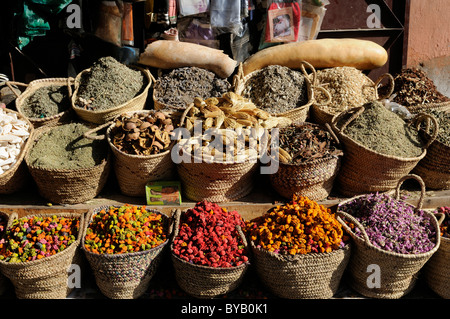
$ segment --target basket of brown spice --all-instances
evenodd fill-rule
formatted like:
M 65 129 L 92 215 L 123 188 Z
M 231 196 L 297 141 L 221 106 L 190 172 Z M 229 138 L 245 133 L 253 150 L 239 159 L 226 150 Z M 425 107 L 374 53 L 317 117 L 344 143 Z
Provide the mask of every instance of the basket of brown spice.
M 305 122 L 303 123 L 296 123 L 279 130 L 279 166 L 277 171 L 270 175 L 270 181 L 273 188 L 282 196 L 286 198 L 291 199 L 294 194 L 298 196 L 305 196 L 313 200 L 321 200 L 327 197 L 331 193 L 335 178 L 338 173 L 340 166 L 341 158 L 343 154 L 339 141 L 329 125 L 324 128 L 316 124 Z
M 26 87 L 25 91 L 16 98 L 15 103 L 17 111 L 31 122 L 35 128 L 43 126 L 53 126 L 62 123 L 67 123 L 73 119 L 74 115 L 70 100 L 73 92 L 72 88 L 73 82 L 73 78 L 45 78 L 32 81 L 28 84 L 17 82 L 9 82 L 8 85 L 13 84 Z
M 310 107 L 314 102 L 315 97 L 314 94 L 315 87 L 313 85 L 316 76 L 316 72 L 313 66 L 304 60 L 299 66 L 300 71 L 278 65 L 270 65 L 259 70 L 250 73 L 244 76 L 242 64 L 239 65 L 238 72 L 234 78 L 234 87 L 235 93 L 251 100 L 257 107 L 262 109 L 274 116 L 286 117 L 298 122 L 305 122 L 309 117 Z M 312 74 L 308 75 L 306 68 L 311 70 Z M 326 91 L 323 87 L 317 90 Z
M 154 80 L 149 70 L 135 66 L 128 66 L 121 63 L 111 57 L 102 57 L 89 68 L 81 72 L 76 76 L 74 86 L 74 91 L 71 99 L 72 107 L 81 119 L 88 122 L 98 124 L 102 124 L 127 111 L 135 111 L 144 109 L 146 103 L 149 90 Z
M 112 121 L 104 124 L 85 133 L 83 136 L 89 139 L 107 139 L 109 145 L 112 151 L 114 159 L 113 164 L 114 171 L 121 191 L 124 195 L 133 196 L 145 196 L 145 186 L 149 181 L 170 180 L 176 176 L 176 169 L 171 157 L 171 150 L 175 142 L 172 138 L 174 129 L 178 124 L 179 118 L 168 110 L 144 110 L 129 112 L 119 115 Z M 106 135 L 92 135 L 106 127 L 107 127 Z
M 436 118 L 421 113 L 408 122 L 389 110 L 379 102 L 374 101 L 333 116 L 332 127 L 342 144 L 344 154 L 341 167 L 335 182 L 339 192 L 346 196 L 350 196 L 381 191 L 393 190 L 400 178 L 412 171 L 419 161 L 425 157 L 428 148 L 437 136 L 438 128 Z M 435 130 L 428 140 L 422 140 L 416 127 L 422 121 L 428 119 L 433 121 Z

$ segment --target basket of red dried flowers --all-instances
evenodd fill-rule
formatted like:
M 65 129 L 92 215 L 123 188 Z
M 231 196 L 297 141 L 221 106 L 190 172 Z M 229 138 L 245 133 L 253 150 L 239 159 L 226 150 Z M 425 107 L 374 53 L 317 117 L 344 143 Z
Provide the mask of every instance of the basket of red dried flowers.
M 241 229 L 244 225 L 244 221 L 236 211 L 229 211 L 215 203 L 200 201 L 193 208 L 183 211 L 178 210 L 174 212 L 175 223 L 173 240 L 171 246 L 171 257 L 175 271 L 175 277 L 178 284 L 184 291 L 196 298 L 211 298 L 228 293 L 235 289 L 240 285 L 249 266 L 249 253 L 246 240 Z
M 356 196 L 342 202 L 338 205 L 337 210 L 338 219 L 353 240 L 354 244 L 352 254 L 348 265 L 350 286 L 362 295 L 373 298 L 396 299 L 408 294 L 415 286 L 419 271 L 438 249 L 440 245 L 439 227 L 437 219 L 433 214 L 421 209 L 426 186 L 418 175 L 409 174 L 400 179 L 393 197 L 388 193 L 374 193 Z M 416 207 L 400 199 L 400 187 L 404 181 L 411 178 L 417 180 L 421 186 L 421 194 L 418 205 Z

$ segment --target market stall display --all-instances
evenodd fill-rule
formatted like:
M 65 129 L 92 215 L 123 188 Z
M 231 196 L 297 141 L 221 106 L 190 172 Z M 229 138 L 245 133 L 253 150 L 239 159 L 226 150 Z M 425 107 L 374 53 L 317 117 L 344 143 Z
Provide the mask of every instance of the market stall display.
M 17 213 L 14 213 L 8 214 L 0 211 L 0 241 L 2 240 L 4 236 L 6 231 L 11 224 L 16 218 L 17 220 Z M 3 275 L 0 270 L 0 295 L 1 295 L 7 290 L 7 286 L 9 283 L 9 279 Z

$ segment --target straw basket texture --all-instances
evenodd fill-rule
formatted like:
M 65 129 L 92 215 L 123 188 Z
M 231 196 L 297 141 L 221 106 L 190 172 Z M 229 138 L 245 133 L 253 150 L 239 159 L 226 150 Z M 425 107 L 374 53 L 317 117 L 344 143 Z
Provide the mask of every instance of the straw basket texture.
M 326 100 L 322 102 L 318 103 L 317 98 L 315 103 L 311 105 L 311 117 L 313 122 L 324 125 L 326 123 L 331 124 L 333 118 L 336 114 L 326 110 L 326 106 L 332 101 L 332 97 L 327 90 L 325 93 Z M 379 100 L 387 98 L 391 95 L 394 89 L 394 79 L 391 74 L 387 73 L 381 75 L 374 83 L 371 79 L 367 78 L 370 83 L 371 81 L 373 87 L 375 88 L 375 94 L 372 100 Z M 379 96 L 378 89 L 379 83 L 385 78 L 389 78 L 389 92 L 382 96 Z M 322 84 L 315 84 L 314 87 L 318 89 L 319 88 L 323 88 Z
M 18 82 L 10 82 L 7 84 L 13 84 L 17 85 L 26 86 L 25 90 L 22 94 L 18 95 L 15 101 L 17 111 L 23 116 L 26 117 L 23 111 L 24 106 L 28 98 L 34 94 L 37 90 L 43 87 L 54 86 L 67 86 L 68 92 L 68 97 L 71 98 L 72 94 L 72 78 L 45 78 L 31 81 L 29 84 L 26 84 Z M 33 125 L 35 129 L 42 126 L 54 126 L 62 123 L 66 123 L 71 121 L 74 116 L 74 113 L 69 103 L 69 105 L 67 109 L 55 115 L 42 118 L 27 118 Z
M 298 254 L 293 256 L 276 254 L 255 246 L 251 241 L 251 245 L 256 271 L 263 284 L 272 292 L 279 297 L 287 299 L 327 299 L 332 297 L 337 292 L 343 274 L 345 270 L 350 257 L 351 250 L 350 245 L 346 245 L 344 248 L 336 250 L 330 253 L 315 253 L 302 255 Z
M 171 156 L 171 150 L 175 141 L 171 145 L 169 149 L 160 154 L 150 155 L 140 155 L 128 154 L 118 149 L 113 143 L 112 136 L 115 125 L 115 120 L 122 115 L 129 116 L 134 114 L 145 115 L 155 113 L 154 109 L 128 112 L 117 116 L 112 122 L 108 122 L 86 133 L 84 136 L 91 139 L 107 139 L 109 145 L 112 151 L 113 157 L 113 167 L 119 186 L 121 193 L 128 196 L 140 197 L 145 195 L 145 186 L 149 181 L 170 180 L 176 176 L 176 168 Z M 94 132 L 103 129 L 108 126 L 106 135 L 90 136 Z
M 196 298 L 211 298 L 231 292 L 240 285 L 249 266 L 248 262 L 238 266 L 230 267 L 211 267 L 190 263 L 180 258 L 173 253 L 173 243 L 171 246 L 171 257 L 175 271 L 175 277 L 178 284 L 185 292 Z M 174 213 L 175 222 L 173 238 L 176 238 L 179 232 L 180 220 L 182 212 L 177 209 Z M 247 241 L 239 226 L 237 229 L 243 241 L 245 247 L 247 247 Z
M 141 296 L 145 293 L 149 286 L 150 281 L 157 269 L 161 260 L 162 253 L 167 244 L 169 239 L 160 245 L 148 250 L 130 253 L 116 254 L 99 254 L 91 252 L 85 249 L 85 236 L 86 232 L 84 231 L 81 241 L 81 247 L 92 270 L 95 278 L 96 283 L 102 293 L 107 297 L 113 299 L 135 299 Z M 87 215 L 86 230 L 92 220 L 93 216 L 103 209 L 108 209 L 110 206 L 102 206 L 90 210 Z M 168 217 L 159 211 L 147 208 L 147 211 L 157 213 L 163 216 L 169 236 L 171 231 Z
M 406 108 L 411 112 L 411 113 L 416 114 L 433 110 L 442 111 L 449 111 L 450 109 L 450 101 L 446 101 L 448 102 L 434 103 L 425 103 L 420 105 L 410 106 Z
M 389 299 L 396 299 L 406 295 L 414 288 L 419 272 L 426 263 L 438 249 L 440 245 L 440 239 L 439 232 L 436 233 L 436 243 L 435 247 L 426 253 L 416 254 L 402 254 L 383 250 L 373 245 L 363 227 L 353 216 L 341 209 L 341 206 L 355 199 L 365 195 L 360 195 L 344 201 L 339 204 L 337 210 L 338 220 L 353 240 L 352 253 L 348 266 L 350 286 L 358 292 L 367 297 Z M 416 209 L 421 209 L 425 190 L 425 186 L 419 176 L 410 174 L 400 179 L 395 194 L 395 199 L 399 199 L 400 192 L 399 189 L 404 180 L 412 177 L 421 183 L 422 191 L 420 199 Z M 372 273 L 367 271 L 374 265 L 379 266 L 380 283 L 380 287 L 369 287 L 368 282 Z M 346 223 L 344 219 L 353 223 L 362 231 L 363 237 L 357 236 Z M 437 220 L 432 213 L 424 212 L 430 215 L 434 227 L 438 230 L 439 228 Z
M 5 231 L 18 216 L 17 213 L 14 212 L 10 214 L 5 213 L 0 211 L 0 218 L 1 218 L 6 221 L 5 227 L 4 229 Z M 9 279 L 0 273 L 0 295 L 2 295 L 5 291 L 6 290 L 9 283 Z M 0 239 L 2 238 L 3 234 L 4 233 L 0 233 Z
M 25 117 L 19 113 L 13 110 L 5 109 L 7 113 L 11 115 L 16 115 L 20 119 L 24 121 L 28 124 L 29 130 L 30 135 L 23 145 L 19 155 L 17 156 L 15 164 L 2 174 L 0 176 L 0 194 L 11 194 L 15 192 L 24 188 L 31 179 L 31 177 L 28 171 L 24 158 L 31 146 L 34 134 L 34 128 L 31 122 Z
M 334 117 L 332 123 L 332 127 L 342 144 L 344 153 L 340 170 L 335 180 L 335 184 L 340 193 L 346 196 L 351 196 L 373 192 L 390 190 L 395 188 L 400 178 L 412 171 L 419 161 L 425 157 L 427 149 L 437 136 L 437 129 L 423 147 L 423 153 L 417 157 L 407 158 L 387 155 L 379 153 L 368 148 L 347 136 L 344 131 L 348 124 L 352 121 L 364 111 L 364 105 L 339 114 Z M 437 123 L 435 118 L 425 114 L 419 114 L 412 121 L 418 123 L 429 118 L 436 124 L 432 127 L 437 128 Z M 345 120 L 343 124 L 339 123 L 343 117 Z
M 294 122 L 305 122 L 309 118 L 310 112 L 310 106 L 315 102 L 314 91 L 317 88 L 313 86 L 315 79 L 315 70 L 313 66 L 306 61 L 302 61 L 300 68 L 304 75 L 305 76 L 308 100 L 306 104 L 297 108 L 282 113 L 272 114 L 272 116 L 285 117 L 290 118 Z M 246 86 L 247 81 L 252 77 L 257 75 L 261 70 L 254 71 L 244 76 L 243 68 L 241 63 L 238 69 L 238 73 L 234 77 L 234 85 L 235 93 L 242 96 Z M 312 81 L 306 71 L 305 66 L 309 68 L 312 72 L 312 76 L 313 80 Z M 320 88 L 317 90 L 326 91 L 324 88 Z M 262 108 L 258 104 L 257 107 Z
M 329 195 L 333 186 L 335 178 L 338 173 L 340 167 L 341 157 L 343 153 L 341 153 L 331 156 L 320 158 L 300 164 L 290 164 L 279 162 L 279 167 L 277 171 L 269 176 L 271 184 L 277 193 L 286 198 L 291 199 L 294 194 L 301 196 L 305 196 L 315 201 L 324 199 Z M 327 123 L 326 125 L 328 130 L 339 145 L 339 141 Z M 300 131 L 303 125 L 297 124 L 297 127 Z
M 437 139 L 436 139 L 428 146 L 426 156 L 421 160 L 419 162 L 412 172 L 420 176 L 423 180 L 428 188 L 435 189 L 450 189 L 450 146 L 443 143 Z M 426 127 L 425 130 L 420 130 L 421 134 L 423 134 L 425 139 L 430 139 L 429 132 L 429 127 Z M 450 108 L 448 108 L 446 112 L 450 112 Z
M 79 257 L 76 256 L 79 252 L 78 248 L 84 223 L 84 214 L 76 213 L 53 213 L 51 214 L 38 214 L 22 217 L 27 218 L 34 216 L 39 217 L 43 217 L 55 215 L 59 217 L 79 219 L 79 229 L 76 241 L 66 248 L 52 256 L 46 257 L 32 261 L 17 263 L 11 263 L 0 260 L 0 270 L 13 284 L 15 291 L 16 297 L 20 299 L 63 299 L 67 297 L 73 289 L 68 284 L 68 272 L 69 268 L 72 264 L 76 264 Z
M 106 159 L 94 167 L 75 169 L 52 169 L 33 166 L 29 161 L 28 156 L 25 157 L 25 161 L 32 176 L 38 188 L 40 195 L 53 203 L 64 204 L 72 204 L 81 203 L 94 198 L 98 195 L 106 183 L 110 170 L 110 152 L 108 152 Z M 45 126 L 37 129 L 34 135 L 31 148 L 36 143 L 43 134 L 54 128 Z
M 91 123 L 102 124 L 111 120 L 122 113 L 130 111 L 136 111 L 144 109 L 150 87 L 155 80 L 149 70 L 138 67 L 132 67 L 142 72 L 147 81 L 146 85 L 141 93 L 127 102 L 123 104 L 104 110 L 88 110 L 77 106 L 76 104 L 78 97 L 78 92 L 82 78 L 86 74 L 91 71 L 88 69 L 84 70 L 77 75 L 75 79 L 75 88 L 71 99 L 72 107 L 78 116 L 83 120 Z

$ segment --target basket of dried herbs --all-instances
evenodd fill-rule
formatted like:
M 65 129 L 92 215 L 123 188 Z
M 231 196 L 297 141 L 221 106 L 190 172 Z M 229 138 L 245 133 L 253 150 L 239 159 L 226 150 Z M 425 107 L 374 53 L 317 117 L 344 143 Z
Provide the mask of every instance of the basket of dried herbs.
M 41 196 L 54 203 L 67 204 L 82 203 L 95 197 L 99 194 L 106 182 L 110 171 L 110 151 L 106 141 L 86 139 L 83 135 L 92 128 L 89 124 L 73 122 L 52 127 L 43 126 L 36 130 L 29 151 L 25 157 L 25 161 Z
M 439 248 L 441 241 L 438 222 L 435 216 L 431 213 L 421 209 L 425 192 L 425 185 L 418 175 L 408 174 L 399 180 L 394 196 L 384 193 L 374 193 L 355 196 L 338 204 L 337 211 L 338 220 L 353 240 L 352 253 L 348 266 L 350 286 L 362 295 L 373 298 L 395 299 L 403 297 L 411 291 L 415 286 L 418 274 L 427 262 Z M 421 194 L 417 207 L 400 199 L 400 188 L 403 182 L 411 177 L 421 184 Z
M 198 97 L 204 99 L 211 97 L 220 97 L 231 89 L 231 85 L 227 79 L 220 78 L 215 73 L 203 68 L 195 67 L 182 67 L 180 68 L 172 69 L 168 71 L 158 70 L 158 76 L 154 83 L 153 94 L 154 109 L 158 110 L 163 109 L 172 109 L 180 111 L 184 111 L 188 106 L 194 102 L 194 98 Z
M 26 87 L 25 91 L 16 98 L 15 102 L 17 111 L 31 122 L 35 128 L 43 126 L 53 126 L 63 123 L 67 123 L 73 119 L 74 113 L 71 104 L 73 78 L 44 78 L 31 81 L 29 84 L 10 82 L 12 84 L 18 84 Z
M 442 206 L 432 211 L 435 215 L 439 222 L 441 241 L 439 248 L 436 252 L 425 265 L 424 270 L 424 276 L 428 286 L 436 293 L 443 298 L 450 299 L 450 206 Z
M 421 176 L 427 187 L 433 189 L 450 189 L 450 107 L 448 110 L 436 109 L 430 111 L 426 111 L 426 113 L 432 115 L 437 120 L 439 127 L 439 132 L 436 138 L 427 149 L 427 153 L 423 159 L 416 166 L 413 171 L 417 175 Z M 427 138 L 429 138 L 430 133 L 429 120 L 426 124 L 419 132 Z
M 335 215 L 331 210 L 306 197 L 294 195 L 289 203 L 277 206 L 271 209 L 263 215 L 246 222 L 245 232 L 250 242 L 250 246 L 253 253 L 252 262 L 255 266 L 258 276 L 266 287 L 278 297 L 290 299 L 327 299 L 332 297 L 338 290 L 340 282 L 350 258 L 352 249 L 349 241 Z
M 270 175 L 270 181 L 273 188 L 282 196 L 290 199 L 294 194 L 298 196 L 305 196 L 312 200 L 321 200 L 327 197 L 331 191 L 336 176 L 339 170 L 341 158 L 343 154 L 339 141 L 327 123 L 325 129 L 317 124 L 305 122 L 292 125 L 279 130 L 279 143 L 278 160 L 279 166 L 277 171 Z
M 273 116 L 287 117 L 297 122 L 305 122 L 309 117 L 310 107 L 313 103 L 315 98 L 313 84 L 315 80 L 315 70 L 313 66 L 304 60 L 299 66 L 299 70 L 289 68 L 284 66 L 276 65 L 270 65 L 259 70 L 250 73 L 244 76 L 242 64 L 239 66 L 238 73 L 234 78 L 234 87 L 235 93 L 249 99 L 259 108 L 267 112 Z M 305 69 L 308 68 L 313 72 L 310 76 Z
M 11 224 L 18 216 L 15 212 L 9 214 L 4 212 L 0 211 L 0 241 L 1 241 L 5 234 L 6 230 Z M 3 275 L 0 270 L 0 295 L 1 295 L 7 290 L 9 283 L 9 279 Z
M 341 67 L 329 68 L 317 71 L 316 80 L 314 84 L 315 88 L 321 87 L 326 89 L 329 96 L 318 90 L 315 96 L 315 102 L 311 107 L 311 118 L 313 122 L 320 124 L 331 123 L 332 119 L 335 115 L 348 110 L 352 108 L 357 107 L 369 102 L 389 97 L 393 89 L 394 83 L 393 77 L 388 73 L 383 74 L 374 82 L 361 71 L 353 67 Z M 391 88 L 391 91 L 385 93 L 381 96 L 378 91 L 378 86 L 384 78 L 389 78 L 389 83 L 387 88 Z
M 179 118 L 176 116 L 171 116 L 171 111 L 159 110 L 143 110 L 124 113 L 118 116 L 112 121 L 104 124 L 85 133 L 83 136 L 89 139 L 106 139 L 112 151 L 113 157 L 113 168 L 121 191 L 124 195 L 131 196 L 145 196 L 145 186 L 148 181 L 169 180 L 174 178 L 176 174 L 176 169 L 171 157 L 171 150 L 175 142 L 172 138 L 174 134 L 174 129 L 178 124 Z M 99 131 L 107 126 L 106 135 L 94 135 L 94 133 Z
M 81 119 L 88 122 L 98 124 L 102 124 L 114 118 L 124 112 L 142 110 L 145 106 L 149 90 L 154 80 L 153 76 L 148 69 L 142 68 L 135 66 L 128 66 L 119 62 L 112 57 L 103 57 L 98 60 L 89 68 L 81 72 L 75 77 L 74 90 L 71 100 L 72 107 Z
M 351 196 L 368 193 L 391 190 L 395 188 L 400 178 L 411 172 L 420 160 L 424 158 L 430 145 L 436 138 L 438 131 L 437 121 L 434 117 L 427 115 L 417 115 L 408 122 L 404 120 L 398 115 L 389 110 L 378 101 L 373 101 L 362 106 L 353 108 L 345 112 L 335 115 L 332 122 L 332 128 L 336 133 L 342 145 L 344 153 L 341 167 L 335 181 L 336 189 L 345 196 Z M 417 124 L 428 119 L 432 121 L 434 130 L 429 139 L 424 139 L 420 136 Z

